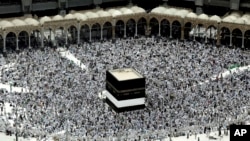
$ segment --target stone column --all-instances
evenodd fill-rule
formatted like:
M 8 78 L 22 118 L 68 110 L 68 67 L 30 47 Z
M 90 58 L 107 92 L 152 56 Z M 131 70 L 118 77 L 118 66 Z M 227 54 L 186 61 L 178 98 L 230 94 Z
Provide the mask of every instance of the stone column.
M 220 46 L 221 43 L 220 42 L 221 38 L 220 33 L 220 23 L 218 23 L 217 33 L 216 37 L 217 35 L 217 40 L 216 45 L 219 46 Z M 211 28 L 210 30 L 210 34 L 211 34 Z M 210 36 L 210 37 L 211 37 L 212 36 Z
M 242 46 L 240 47 L 244 48 L 244 40 L 245 36 L 244 38 L 244 33 L 242 33 Z
M 126 38 L 126 24 L 124 24 L 124 38 Z
M 149 21 L 147 21 L 146 30 L 145 28 L 146 32 L 145 30 L 145 35 L 148 36 L 151 34 L 151 29 Z
M 103 40 L 103 26 L 101 26 L 101 40 Z
M 232 33 L 230 33 L 230 45 L 229 45 L 231 48 L 232 44 Z
M 52 30 L 51 28 L 49 33 L 50 37 L 50 41 L 52 41 L 52 32 L 51 34 Z
M 135 36 L 137 36 L 138 32 L 137 23 L 135 23 Z
M 59 42 L 57 42 L 55 37 L 56 37 L 56 29 L 55 29 L 53 30 L 52 31 L 54 40 L 52 41 L 56 41 L 57 43 Z M 51 42 L 52 40 L 52 35 L 51 37 Z
M 31 50 L 31 39 L 29 34 L 28 37 L 28 46 Z
M 81 27 L 80 26 L 80 22 L 78 22 L 77 33 L 77 44 L 80 44 L 80 33 Z
M 220 35 L 217 35 L 217 40 L 216 45 L 219 46 L 220 46 L 221 42 L 220 44 Z
M 195 37 L 197 37 L 195 35 L 196 31 L 196 27 L 194 25 L 193 32 L 193 41 L 195 41 Z
M 182 25 L 181 30 L 181 40 L 184 40 L 184 27 Z
M 18 36 L 16 36 L 16 48 L 17 52 L 19 49 L 19 45 L 18 40 L 19 42 Z
M 200 26 L 198 24 L 198 36 L 200 39 Z
M 68 43 L 68 30 L 65 30 L 65 42 L 67 46 Z
M 207 43 L 207 33 L 205 36 L 205 43 Z
M 212 34 L 211 30 L 212 28 L 210 26 L 210 34 L 209 38 L 211 39 L 212 38 Z M 219 28 L 219 27 L 218 26 L 218 28 Z
M 44 45 L 44 27 L 42 27 L 41 32 L 41 46 L 43 49 Z
M 90 26 L 89 35 L 89 41 L 91 42 L 92 37 L 91 28 Z
M 112 39 L 115 39 L 115 26 L 112 26 Z
M 6 36 L 4 34 L 3 39 L 3 52 L 6 52 Z
M 170 38 L 172 38 L 172 23 L 170 23 Z
M 159 31 L 158 36 L 161 36 L 161 23 L 159 21 Z

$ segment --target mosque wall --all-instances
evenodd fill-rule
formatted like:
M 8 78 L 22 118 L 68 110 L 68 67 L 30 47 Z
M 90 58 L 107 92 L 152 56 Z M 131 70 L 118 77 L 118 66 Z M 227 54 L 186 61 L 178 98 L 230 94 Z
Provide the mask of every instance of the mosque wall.
M 57 30 L 62 29 L 63 34 L 69 32 L 69 28 L 73 26 L 76 30 L 74 37 L 76 38 L 78 44 L 84 41 L 92 41 L 92 39 L 98 39 L 102 40 L 105 38 L 112 38 L 119 37 L 117 38 L 143 36 L 162 36 L 181 40 L 190 39 L 189 33 L 195 28 L 194 32 L 198 33 L 201 29 L 207 32 L 213 27 L 215 31 L 213 36 L 213 40 L 216 40 L 216 44 L 220 46 L 221 40 L 225 40 L 225 44 L 232 46 L 237 42 L 240 42 L 241 47 L 246 46 L 249 41 L 250 22 L 249 15 L 238 13 L 232 13 L 223 17 L 215 16 L 210 16 L 203 14 L 198 15 L 192 12 L 192 10 L 175 7 L 168 7 L 160 6 L 154 9 L 149 14 L 142 8 L 135 6 L 130 6 L 126 7 L 119 7 L 107 9 L 97 9 L 81 11 L 74 11 L 64 16 L 58 15 L 51 17 L 46 16 L 39 19 L 36 17 L 27 16 L 16 18 L 0 19 L 0 34 L 3 38 L 3 40 L 11 35 L 8 33 L 13 33 L 17 38 L 22 31 L 26 31 L 29 37 L 38 30 L 41 34 L 41 37 L 37 36 L 41 41 L 41 45 L 43 48 L 43 42 L 47 37 L 45 35 L 46 30 L 50 31 L 50 37 L 55 36 Z M 193 40 L 201 39 L 207 42 L 211 36 L 202 36 L 198 35 L 193 35 Z M 110 31 L 108 37 L 106 31 Z M 65 35 L 67 41 L 67 34 Z M 16 46 L 18 47 L 18 41 Z

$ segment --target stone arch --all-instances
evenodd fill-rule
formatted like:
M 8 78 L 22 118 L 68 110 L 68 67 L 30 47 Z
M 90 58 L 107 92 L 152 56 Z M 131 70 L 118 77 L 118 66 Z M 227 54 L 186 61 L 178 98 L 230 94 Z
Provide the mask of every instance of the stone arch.
M 184 26 L 184 39 L 192 40 L 191 37 L 190 33 L 192 29 L 192 23 L 190 22 L 186 22 Z
M 238 28 L 234 29 L 232 31 L 232 45 L 236 46 L 237 47 L 241 47 L 242 45 L 242 31 Z
M 206 30 L 206 26 L 203 24 L 200 23 L 198 24 L 196 26 L 195 25 L 193 29 L 194 29 L 195 40 L 199 42 L 204 42 L 205 40 L 205 38 L 206 34 L 205 36 Z
M 15 50 L 16 48 L 16 42 L 17 44 L 16 39 L 17 38 L 16 33 L 12 32 L 10 32 L 6 34 L 6 50 Z
M 19 32 L 18 36 L 18 40 L 19 48 L 22 49 L 27 48 L 29 45 L 29 33 L 26 31 L 23 31 Z
M 129 37 L 134 37 L 135 33 L 135 27 L 136 29 L 135 25 L 136 27 L 136 21 L 135 20 L 131 18 L 132 19 L 129 19 L 126 23 L 126 36 Z
M 250 30 L 247 30 L 244 34 L 245 40 L 244 38 L 245 42 L 244 40 L 244 45 L 245 49 L 246 49 L 250 50 Z
M 161 22 L 161 32 L 160 30 L 161 36 L 165 37 L 169 37 L 170 35 L 170 23 L 167 19 L 163 19 Z
M 0 33 L 0 52 L 4 51 L 3 50 L 3 45 L 4 47 L 3 42 L 3 37 Z
M 128 17 L 125 21 L 124 19 L 124 23 L 126 23 L 126 24 L 130 21 L 132 21 L 136 23 L 138 21 L 133 17 Z
M 54 32 L 54 37 L 52 37 L 52 40 L 53 46 L 60 45 L 58 46 L 63 46 L 65 43 L 65 35 L 66 37 L 65 32 L 64 28 L 65 30 L 65 28 L 61 26 L 59 27 L 57 27 Z
M 69 26 L 67 30 L 68 30 L 67 37 L 68 35 L 68 43 L 71 44 L 77 44 L 77 35 L 78 37 L 77 33 L 78 35 L 77 31 L 78 33 L 77 28 L 75 25 L 70 25 L 72 26 Z
M 227 27 L 222 27 L 220 31 L 222 32 L 220 34 L 221 38 L 221 44 L 224 45 L 229 46 L 230 44 L 230 29 Z
M 172 22 L 172 37 L 176 39 L 180 39 L 181 37 L 181 23 L 177 20 L 176 20 Z
M 72 24 L 74 23 L 70 24 L 66 26 L 65 26 L 64 30 L 68 30 L 68 32 L 70 28 L 76 28 L 77 29 L 78 28 L 78 24 Z
M 112 23 L 110 22 L 105 22 L 103 25 L 103 39 L 108 39 L 106 40 L 112 39 Z
M 208 42 L 216 44 L 214 43 L 216 43 L 217 35 L 217 30 L 216 26 L 212 25 L 209 25 L 206 30 L 206 35 L 205 35 L 208 41 Z
M 151 30 L 151 34 L 149 35 L 153 36 L 151 35 L 156 36 L 157 36 L 159 32 L 159 21 L 155 18 L 151 18 L 149 22 L 150 30 Z
M 80 42 L 89 41 L 90 33 L 90 26 L 86 24 L 85 24 L 81 26 L 80 29 Z
M 115 25 L 115 33 L 116 37 L 120 38 L 124 37 L 124 27 L 125 25 L 124 21 L 120 20 L 118 20 Z
M 52 41 L 54 40 L 55 36 L 55 32 L 54 28 L 50 27 L 45 27 L 43 31 L 44 37 L 44 46 L 48 46 L 52 47 L 53 43 Z
M 41 46 L 41 31 L 38 29 L 34 30 L 30 33 L 31 46 L 35 48 L 37 48 Z
M 142 19 L 146 20 L 146 24 L 147 22 L 147 17 L 144 16 L 140 16 L 139 19 L 138 17 L 136 21 L 137 23 Z
M 96 23 L 92 25 L 91 30 L 91 39 L 95 41 L 96 40 L 100 40 L 101 38 L 101 25 L 98 23 Z
M 143 35 L 144 36 L 146 32 L 145 32 L 147 29 L 147 22 L 146 18 L 142 17 L 138 20 L 137 25 L 137 29 L 138 33 L 136 34 L 141 35 Z
M 177 19 L 171 19 L 173 20 L 169 20 L 172 25 L 174 24 L 172 23 L 177 23 L 181 25 L 182 26 L 181 22 L 182 24 L 182 22 Z
M 54 27 L 54 30 L 59 30 L 57 29 L 62 30 L 68 29 L 62 25 L 58 25 Z

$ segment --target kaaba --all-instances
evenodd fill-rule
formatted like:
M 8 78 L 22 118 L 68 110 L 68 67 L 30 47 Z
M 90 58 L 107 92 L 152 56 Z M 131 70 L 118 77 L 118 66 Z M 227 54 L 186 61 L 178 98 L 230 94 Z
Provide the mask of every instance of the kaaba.
M 132 68 L 123 68 L 125 69 L 120 69 L 110 70 L 106 71 L 106 91 L 103 91 L 103 93 L 106 97 L 106 102 L 117 112 L 121 112 L 140 109 L 145 108 L 145 96 L 146 98 L 145 89 L 145 77 L 144 77 Z

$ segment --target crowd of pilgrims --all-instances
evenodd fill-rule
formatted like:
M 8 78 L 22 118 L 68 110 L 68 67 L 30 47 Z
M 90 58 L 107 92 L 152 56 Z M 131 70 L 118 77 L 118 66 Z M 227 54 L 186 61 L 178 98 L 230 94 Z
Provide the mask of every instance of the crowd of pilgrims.
M 153 136 L 165 136 L 190 133 L 195 134 L 203 133 L 208 127 L 212 128 L 225 127 L 232 123 L 238 122 L 245 113 L 243 107 L 250 104 L 250 69 L 224 77 L 217 74 L 227 71 L 231 65 L 237 64 L 240 66 L 245 66 L 249 65 L 249 54 L 245 53 L 238 49 L 231 49 L 224 47 L 218 47 L 208 44 L 202 44 L 195 42 L 150 38 L 141 38 L 135 39 L 118 39 L 114 42 L 109 41 L 86 43 L 79 45 L 71 45 L 66 49 L 73 54 L 88 68 L 86 70 L 82 69 L 71 61 L 60 56 L 60 52 L 53 48 L 45 47 L 43 50 L 37 49 L 30 50 L 26 48 L 19 53 L 9 53 L 6 58 L 1 56 L 1 65 L 5 65 L 14 61 L 15 65 L 10 69 L 2 70 L 0 78 L 1 83 L 10 83 L 11 81 L 13 86 L 28 88 L 30 92 L 23 90 L 23 93 L 9 92 L 1 92 L 1 100 L 10 103 L 14 107 L 22 107 L 21 112 L 19 109 L 17 118 L 18 134 L 21 136 L 45 137 L 64 130 L 68 131 L 70 137 L 76 137 L 82 139 L 86 137 L 94 139 L 117 137 L 120 136 L 131 139 L 146 138 Z M 116 113 L 102 100 L 98 97 L 98 93 L 105 89 L 105 71 L 117 68 L 133 68 L 146 77 L 146 108 L 142 110 L 130 111 L 122 113 Z M 5 128 L 14 133 L 16 124 L 12 127 L 6 121 Z M 16 113 L 8 114 L 8 118 L 16 118 Z M 213 75 L 215 79 L 211 79 Z

